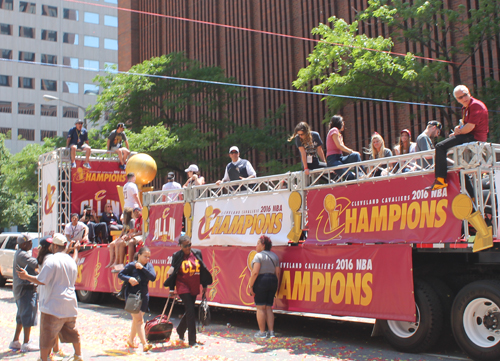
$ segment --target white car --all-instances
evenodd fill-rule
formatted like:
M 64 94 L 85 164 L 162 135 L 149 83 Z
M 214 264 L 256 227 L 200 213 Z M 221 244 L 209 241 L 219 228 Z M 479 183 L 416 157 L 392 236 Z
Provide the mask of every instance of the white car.
M 13 263 L 15 252 L 17 249 L 17 238 L 24 233 L 15 232 L 17 233 L 1 233 L 0 236 L 0 287 L 3 287 L 8 279 L 13 279 Z M 33 245 L 34 247 L 38 246 L 38 240 L 33 238 Z

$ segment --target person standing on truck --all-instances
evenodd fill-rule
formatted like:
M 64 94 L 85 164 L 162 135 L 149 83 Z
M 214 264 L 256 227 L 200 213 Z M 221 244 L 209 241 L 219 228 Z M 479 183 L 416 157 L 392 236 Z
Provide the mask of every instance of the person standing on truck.
M 169 172 L 167 176 L 167 183 L 165 183 L 162 187 L 162 191 L 165 191 L 173 189 L 182 189 L 182 187 L 179 183 L 175 181 L 175 173 L 173 172 Z M 168 201 L 175 201 L 179 200 L 179 193 L 177 193 L 171 196 L 168 194 L 165 196 L 168 197 Z M 164 199 L 162 200 L 166 201 L 167 199 L 163 195 Z
M 40 300 L 41 321 L 40 326 L 40 360 L 48 361 L 50 352 L 58 335 L 62 343 L 73 343 L 75 354 L 72 360 L 77 361 L 83 361 L 81 354 L 80 336 L 76 324 L 78 309 L 77 300 L 74 286 L 78 274 L 76 261 L 78 257 L 79 242 L 74 242 L 67 248 L 68 241 L 63 234 L 55 233 L 52 239 L 52 250 L 54 254 L 46 259 L 43 267 L 38 276 L 29 275 L 23 268 L 17 271 L 19 278 L 45 287 Z M 66 252 L 74 251 L 73 258 Z
M 76 212 L 71 215 L 71 222 L 65 226 L 65 234 L 67 238 L 71 241 L 80 241 L 81 243 L 89 241 L 89 231 L 88 227 L 84 223 L 79 221 L 79 216 Z
M 205 183 L 205 179 L 202 175 L 201 177 L 198 166 L 196 164 L 192 164 L 184 171 L 188 174 L 188 178 L 187 180 L 183 186 L 183 188 L 186 188 L 190 186 L 204 185 Z
M 255 304 L 257 309 L 256 315 L 259 328 L 259 332 L 254 335 L 257 338 L 275 337 L 274 328 L 274 316 L 272 308 L 274 302 L 274 298 L 278 289 L 280 273 L 279 260 L 278 256 L 271 250 L 272 246 L 272 242 L 269 237 L 262 235 L 257 242 L 256 249 L 257 253 L 251 262 L 252 270 L 251 277 L 248 284 L 250 295 L 254 297 Z M 269 331 L 269 334 L 266 333 L 266 323 Z
M 435 180 L 433 184 L 425 189 L 428 190 L 436 190 L 448 187 L 446 182 L 447 174 L 447 151 L 451 148 L 458 145 L 475 141 L 482 142 L 486 142 L 489 130 L 489 125 L 488 110 L 484 103 L 472 97 L 468 88 L 464 85 L 459 85 L 454 88 L 453 94 L 455 98 L 462 106 L 462 118 L 459 125 L 455 127 L 453 132 L 448 139 L 442 141 L 436 145 L 435 156 Z
M 75 159 L 77 150 L 86 152 L 86 159 L 84 165 L 82 166 L 88 169 L 92 169 L 91 168 L 89 161 L 91 150 L 88 139 L 88 134 L 87 130 L 83 126 L 83 120 L 79 119 L 75 121 L 75 127 L 71 128 L 68 133 L 66 145 L 67 148 L 70 147 L 71 165 L 72 168 L 76 168 L 76 164 Z
M 231 162 L 226 166 L 224 177 L 216 182 L 216 185 L 219 185 L 224 182 L 254 178 L 256 177 L 256 173 L 252 165 L 248 160 L 242 159 L 239 157 L 240 153 L 237 146 L 231 146 L 229 152 L 229 157 L 231 158 Z
M 137 186 L 135 183 L 136 177 L 134 173 L 127 173 L 127 182 L 123 188 L 123 193 L 125 202 L 124 207 L 129 207 L 133 209 L 137 207 L 142 208 L 141 202 L 139 198 L 139 191 Z
M 120 163 L 119 168 L 125 171 L 127 159 L 130 154 L 129 145 L 124 129 L 125 128 L 124 123 L 118 123 L 117 128 L 111 132 L 108 137 L 107 144 L 107 150 L 113 152 L 117 153 Z M 122 146 L 122 142 L 126 146 L 124 147 Z
M 201 250 L 191 248 L 191 241 L 190 236 L 184 236 L 179 237 L 179 245 L 182 249 L 173 254 L 172 259 L 172 264 L 167 273 L 169 276 L 164 283 L 164 287 L 174 290 L 180 296 L 185 308 L 185 312 L 177 328 L 177 332 L 179 336 L 180 340 L 184 341 L 186 329 L 188 332 L 189 346 L 198 346 L 196 335 L 196 324 L 195 303 L 197 296 L 200 292 L 200 284 L 203 288 L 203 294 L 206 294 L 207 286 L 213 283 L 212 276 L 203 261 Z
M 38 299 L 35 285 L 30 281 L 19 278 L 16 271 L 23 268 L 28 274 L 35 276 L 36 274 L 35 270 L 38 266 L 37 260 L 28 253 L 32 247 L 32 240 L 23 234 L 17 238 L 18 248 L 15 253 L 13 263 L 13 295 L 17 306 L 16 323 L 16 327 L 13 340 L 8 347 L 23 352 L 37 351 L 39 350 L 30 340 L 30 336 L 31 328 L 36 325 L 38 305 Z M 24 332 L 24 339 L 23 344 L 19 342 L 21 330 Z
M 294 133 L 288 140 L 289 142 L 295 139 L 295 143 L 300 153 L 302 165 L 306 175 L 308 175 L 310 170 L 326 167 L 327 161 L 322 147 L 323 143 L 318 132 L 311 131 L 309 125 L 305 122 L 299 122 L 295 128 Z M 318 161 L 321 159 L 322 162 Z

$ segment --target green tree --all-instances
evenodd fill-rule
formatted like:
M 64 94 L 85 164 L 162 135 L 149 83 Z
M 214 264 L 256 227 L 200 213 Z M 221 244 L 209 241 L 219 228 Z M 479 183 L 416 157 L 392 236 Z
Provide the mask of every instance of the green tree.
M 349 25 L 343 19 L 329 18 L 330 26 L 322 24 L 312 30 L 313 34 L 320 36 L 322 40 L 308 57 L 309 65 L 305 68 L 301 69 L 293 86 L 304 90 L 313 83 L 320 82 L 312 87 L 313 91 L 343 95 L 382 98 L 435 104 L 456 105 L 456 108 L 438 108 L 449 128 L 461 117 L 458 103 L 453 102 L 452 92 L 454 85 L 462 83 L 463 74 L 472 58 L 487 41 L 491 41 L 498 37 L 500 26 L 500 2 L 493 0 L 479 0 L 477 9 L 468 11 L 461 5 L 456 9 L 450 9 L 438 0 L 417 0 L 410 3 L 400 0 L 369 0 L 367 9 L 359 13 L 358 20 Z M 404 57 L 391 54 L 396 44 L 404 44 L 404 42 L 416 44 L 415 48 L 424 50 L 444 62 L 422 60 L 416 57 L 424 56 L 424 52 L 408 53 Z M 371 38 L 359 32 L 359 22 L 365 22 L 367 26 L 375 26 L 381 24 L 391 31 L 390 37 L 381 37 Z M 335 112 L 348 103 L 357 100 L 334 97 L 326 97 L 330 113 Z M 486 88 L 498 86 L 493 79 L 489 79 Z M 489 107 L 494 109 L 499 104 L 487 99 Z M 470 89 L 476 93 L 488 93 L 488 89 Z M 458 39 L 450 43 L 450 38 Z

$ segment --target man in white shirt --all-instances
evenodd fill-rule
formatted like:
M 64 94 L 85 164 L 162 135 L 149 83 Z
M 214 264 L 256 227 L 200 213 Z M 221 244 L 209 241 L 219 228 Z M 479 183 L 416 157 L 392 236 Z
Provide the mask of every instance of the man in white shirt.
M 88 227 L 84 223 L 79 221 L 79 216 L 76 212 L 71 215 L 71 222 L 65 226 L 65 234 L 67 238 L 71 241 L 89 242 L 88 234 L 89 236 L 89 231 Z
M 44 291 L 41 296 L 39 306 L 41 312 L 40 333 L 40 357 L 41 361 L 47 361 L 51 350 L 58 336 L 63 343 L 72 343 L 75 351 L 73 360 L 82 361 L 81 352 L 80 336 L 76 327 L 77 309 L 77 300 L 74 286 L 78 275 L 76 260 L 78 256 L 79 243 L 72 242 L 70 247 L 66 249 L 68 241 L 63 234 L 57 233 L 53 236 L 50 248 L 54 254 L 47 258 L 39 275 L 35 276 L 29 275 L 23 268 L 17 271 L 19 278 L 44 286 Z M 74 251 L 73 258 L 65 252 Z
M 229 157 L 231 158 L 231 162 L 227 165 L 223 179 L 216 182 L 216 185 L 219 185 L 224 182 L 254 178 L 256 177 L 256 173 L 253 167 L 249 161 L 239 157 L 239 150 L 237 146 L 232 146 L 229 151 Z
M 182 187 L 179 183 L 174 181 L 175 177 L 175 176 L 174 172 L 169 172 L 167 177 L 167 181 L 168 182 L 163 185 L 162 190 L 163 191 L 174 189 L 182 189 Z M 173 201 L 182 200 L 182 195 L 179 194 L 181 193 L 176 193 L 171 195 L 167 193 L 168 199 L 169 201 Z M 164 201 L 166 200 L 164 196 Z
M 127 173 L 127 183 L 124 185 L 123 190 L 124 198 L 125 202 L 124 207 L 129 207 L 133 209 L 137 207 L 142 208 L 141 202 L 139 198 L 139 191 L 137 186 L 135 183 L 136 177 L 134 173 Z

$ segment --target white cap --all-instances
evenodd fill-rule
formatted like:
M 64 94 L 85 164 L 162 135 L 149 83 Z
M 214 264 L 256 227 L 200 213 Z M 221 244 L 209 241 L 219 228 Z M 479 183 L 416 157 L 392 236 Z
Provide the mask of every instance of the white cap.
M 237 151 L 239 154 L 239 150 L 237 146 L 232 146 L 229 151 L 230 154 L 232 151 Z
M 198 166 L 194 164 L 191 164 L 186 170 L 185 168 L 185 172 L 198 172 L 199 170 Z
M 66 245 L 68 241 L 66 237 L 63 234 L 59 233 L 55 233 L 52 238 L 52 243 L 59 246 L 66 246 Z

